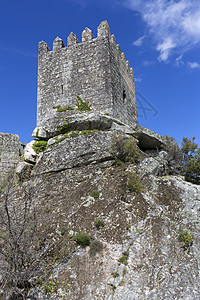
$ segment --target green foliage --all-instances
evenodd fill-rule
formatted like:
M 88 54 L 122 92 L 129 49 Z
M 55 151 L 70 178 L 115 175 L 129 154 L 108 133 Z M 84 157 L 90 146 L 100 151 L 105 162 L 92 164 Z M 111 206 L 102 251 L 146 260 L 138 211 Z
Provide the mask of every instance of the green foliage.
M 90 245 L 91 238 L 90 237 L 87 233 L 78 233 L 77 235 L 76 233 L 75 240 L 77 243 L 77 244 L 83 246 L 81 247 L 85 247 L 89 245 Z
M 127 250 L 123 252 L 122 255 L 118 260 L 118 262 L 123 263 L 125 265 L 129 264 L 128 263 L 127 260 L 129 256 L 129 251 Z
M 123 275 L 124 277 L 127 271 L 127 268 L 125 266 L 123 269 Z
M 68 122 L 68 124 L 66 124 L 64 117 L 60 117 L 63 119 L 63 125 L 59 125 L 57 128 L 59 134 L 64 134 L 70 131 L 71 125 L 71 121 Z
M 123 162 L 129 162 L 133 163 L 139 160 L 141 156 L 140 153 L 139 149 L 135 140 L 133 137 L 129 137 L 128 139 L 124 137 L 120 134 L 116 135 L 113 135 L 111 142 L 110 151 L 110 152 L 114 157 L 116 160 L 120 160 Z
M 78 136 L 79 135 L 79 131 L 72 131 L 68 134 L 69 138 Z
M 65 283 L 66 282 L 59 283 L 61 282 L 56 279 L 51 279 L 53 280 L 50 280 L 46 283 L 43 285 L 43 291 L 45 294 L 56 293 L 63 283 L 64 285 Z
M 128 188 L 132 191 L 134 191 L 138 193 L 143 191 L 144 190 L 143 188 L 143 184 L 141 183 L 141 179 L 139 175 L 138 175 L 133 171 L 129 172 L 126 173 L 127 178 L 127 182 Z
M 21 157 L 21 161 L 25 161 L 24 153 L 22 153 Z
M 179 232 L 178 230 L 179 234 L 178 239 L 179 241 L 184 243 L 185 247 L 187 248 L 193 243 L 194 237 L 194 233 L 189 233 L 186 229 L 185 231 L 180 228 L 179 227 Z
M 44 152 L 42 151 L 46 150 L 47 146 L 47 141 L 40 140 L 36 140 L 33 144 L 33 145 L 32 147 L 34 151 L 38 154 L 41 152 Z
M 60 229 L 60 232 L 63 237 L 64 233 L 65 235 L 66 229 L 63 225 Z
M 115 278 L 119 277 L 119 273 L 117 271 L 112 273 L 110 274 Z
M 113 164 L 113 165 L 118 166 L 123 165 L 125 163 L 119 159 L 116 159 L 114 163 Z
M 95 130 L 84 130 L 80 131 L 80 135 L 86 135 L 94 132 L 98 132 L 100 130 L 96 129 L 93 129 Z
M 105 223 L 104 225 L 104 220 L 100 219 L 96 219 L 98 220 L 95 220 L 95 225 L 99 230 L 100 227 L 104 227 Z
M 91 105 L 87 102 L 82 100 L 80 96 L 77 95 L 77 101 L 76 103 L 77 107 L 77 111 L 91 111 Z
M 101 252 L 103 248 L 103 244 L 99 241 L 97 240 L 93 240 L 95 241 L 92 241 L 90 245 L 90 249 L 89 252 L 90 256 L 95 256 L 97 252 L 98 253 Z
M 53 107 L 54 109 L 58 109 L 55 111 L 60 112 L 64 112 L 68 110 L 73 110 L 75 109 L 71 106 L 67 105 L 63 107 L 62 107 L 59 105 Z
M 192 139 L 185 137 L 184 137 L 181 144 L 181 148 L 183 155 L 183 161 L 182 168 L 183 176 L 184 174 L 186 180 L 195 184 L 200 184 L 200 149 L 195 141 L 196 138 L 194 136 Z
M 97 190 L 93 190 L 90 194 L 91 197 L 95 198 L 99 198 L 100 192 Z
M 59 139 L 57 135 L 55 138 L 55 142 L 52 146 L 61 142 L 66 139 L 72 138 L 80 135 L 85 135 L 95 132 L 96 132 L 100 130 L 84 130 L 80 131 L 78 130 L 74 131 L 70 131 L 70 133 L 68 129 L 66 130 L 69 132 L 63 133 L 65 134 L 61 137 Z M 63 126 L 59 126 L 59 130 L 65 131 L 65 129 L 63 129 Z

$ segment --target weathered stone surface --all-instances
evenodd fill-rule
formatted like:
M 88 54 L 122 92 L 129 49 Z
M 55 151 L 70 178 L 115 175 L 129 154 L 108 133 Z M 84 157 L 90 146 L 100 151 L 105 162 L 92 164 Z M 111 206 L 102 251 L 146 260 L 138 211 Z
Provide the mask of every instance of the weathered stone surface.
M 139 140 L 139 144 L 141 148 L 148 149 L 154 149 L 158 148 L 159 149 L 163 144 L 164 146 L 165 142 L 162 136 L 146 128 L 139 125 L 138 125 L 133 128 L 133 135 Z
M 61 171 L 62 170 L 87 165 L 92 163 L 96 163 L 104 161 L 113 159 L 113 158 L 109 151 L 110 142 L 112 138 L 113 132 L 102 131 L 100 132 L 95 132 L 83 136 L 81 135 L 68 139 L 66 139 L 57 144 L 52 147 L 48 148 L 45 152 L 41 153 L 37 162 L 36 166 L 34 170 L 34 174 L 37 174 Z
M 16 174 L 18 175 L 21 180 L 26 180 L 30 178 L 31 172 L 33 168 L 33 165 L 26 162 L 19 162 L 15 170 Z
M 15 168 L 18 163 L 20 159 L 20 151 L 21 145 L 19 140 L 19 136 L 15 134 L 1 133 L 0 134 L 0 180 L 7 175 L 9 171 Z
M 34 137 L 47 139 L 55 136 L 61 133 L 58 128 L 60 126 L 67 125 L 69 130 L 69 131 L 80 130 L 94 130 L 92 129 L 105 130 L 109 129 L 113 126 L 113 123 L 119 124 L 119 126 L 122 126 L 122 131 L 129 127 L 122 122 L 110 116 L 105 115 L 100 113 L 88 112 L 83 112 L 65 111 L 67 112 L 57 113 L 53 118 L 49 119 L 43 127 L 37 127 L 33 132 L 32 136 Z M 112 128 L 115 129 L 115 127 Z
M 160 151 L 156 157 L 148 157 L 142 160 L 139 166 L 139 173 L 141 177 L 143 177 L 149 175 L 161 176 L 168 175 L 169 173 L 169 166 L 168 168 L 169 162 L 169 157 L 168 153 L 164 151 Z
M 126 170 L 125 166 L 112 167 L 105 162 L 96 164 L 90 164 L 83 167 L 79 166 L 59 172 L 43 175 L 37 182 L 38 192 L 36 196 L 41 202 L 41 206 L 48 206 L 48 212 L 46 218 L 52 221 L 45 226 L 53 233 L 54 240 L 58 239 L 68 251 L 67 257 L 56 264 L 51 277 L 68 283 L 67 287 L 60 287 L 65 300 L 86 299 L 154 299 L 160 300 L 171 299 L 198 299 L 200 291 L 199 279 L 199 249 L 200 241 L 199 234 L 200 230 L 199 219 L 200 187 L 186 182 L 180 177 L 173 176 L 167 177 L 146 176 L 143 182 L 144 186 L 144 192 L 138 194 L 128 190 L 126 179 Z M 103 243 L 103 251 L 90 258 L 89 248 L 83 249 L 74 244 L 73 239 L 68 239 L 67 235 L 83 231 L 88 233 L 93 237 Z M 185 250 L 183 242 L 178 240 L 180 227 L 194 233 L 194 243 Z M 94 223 L 97 218 L 103 219 L 106 225 L 99 230 L 95 227 Z M 63 299 L 59 294 L 51 294 L 47 296 L 40 294 L 41 299 Z M 89 193 L 96 188 L 101 192 L 99 198 L 90 198 Z M 120 263 L 118 259 L 123 256 L 124 251 L 128 251 L 127 264 Z M 64 225 L 66 229 L 66 237 L 59 238 L 59 229 Z M 112 276 L 117 273 L 117 278 Z
M 35 141 L 34 140 L 32 141 L 25 146 L 24 151 L 24 158 L 26 162 L 28 162 L 35 163 L 36 161 L 37 155 L 35 151 L 34 151 L 32 147 Z
M 68 46 L 63 48 L 63 42 L 59 39 L 55 39 L 53 51 L 48 51 L 47 45 L 43 42 L 39 44 L 38 82 L 37 127 L 42 126 L 56 114 L 55 106 L 59 105 L 62 107 L 69 105 L 75 107 L 78 95 L 84 100 L 91 104 L 94 111 L 110 113 L 113 117 L 117 118 L 130 125 L 137 124 L 137 113 L 134 81 L 130 67 L 126 65 L 124 58 L 116 45 L 115 39 L 111 38 L 108 24 L 106 21 L 101 23 L 98 29 L 98 37 L 94 39 L 90 31 L 87 28 L 83 33 L 83 43 L 79 43 L 75 34 L 72 32 L 68 38 Z

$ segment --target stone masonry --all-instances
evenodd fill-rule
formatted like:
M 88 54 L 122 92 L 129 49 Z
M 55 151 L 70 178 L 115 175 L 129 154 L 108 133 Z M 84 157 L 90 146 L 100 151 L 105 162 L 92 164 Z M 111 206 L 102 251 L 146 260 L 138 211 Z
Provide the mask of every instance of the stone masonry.
M 41 127 L 48 122 L 50 122 L 51 118 L 56 115 L 56 111 L 55 106 L 59 105 L 62 107 L 69 105 L 76 108 L 77 95 L 92 105 L 92 111 L 104 113 L 114 117 L 129 125 L 137 125 L 137 117 L 135 89 L 133 69 L 129 67 L 129 62 L 125 60 L 125 54 L 121 53 L 120 46 L 116 45 L 115 36 L 110 34 L 110 30 L 107 21 L 103 21 L 98 28 L 97 38 L 94 38 L 90 29 L 86 28 L 82 34 L 82 41 L 80 44 L 74 32 L 69 35 L 67 41 L 67 47 L 65 47 L 63 42 L 58 36 L 53 43 L 53 49 L 51 52 L 48 45 L 42 40 L 39 44 L 38 73 L 37 120 L 37 127 Z
M 11 170 L 16 167 L 16 166 L 20 160 L 20 150 L 21 144 L 19 140 L 19 136 L 15 134 L 1 133 L 0 134 L 0 182 L 4 176 Z

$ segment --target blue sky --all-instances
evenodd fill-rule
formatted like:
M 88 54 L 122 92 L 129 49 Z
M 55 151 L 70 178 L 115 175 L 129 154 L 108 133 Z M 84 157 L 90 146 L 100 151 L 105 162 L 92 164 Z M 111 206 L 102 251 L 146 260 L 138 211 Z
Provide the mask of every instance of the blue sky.
M 0 113 L 0 132 L 17 133 L 23 142 L 28 142 L 32 139 L 31 134 L 36 125 L 37 85 L 37 53 L 38 41 L 45 40 L 51 48 L 54 39 L 58 36 L 66 43 L 67 36 L 73 31 L 81 41 L 81 34 L 85 27 L 89 27 L 96 38 L 96 30 L 101 21 L 105 20 L 109 22 L 110 28 L 130 64 L 134 69 L 138 106 L 139 124 L 146 127 L 162 135 L 166 134 L 174 137 L 180 142 L 183 136 L 196 136 L 199 143 L 200 81 L 200 2 L 196 0 L 173 0 L 169 1 L 161 0 L 148 1 L 142 0 L 39 0 L 32 1 L 18 0 L 1 1 L 0 20 L 0 93 L 1 104 Z

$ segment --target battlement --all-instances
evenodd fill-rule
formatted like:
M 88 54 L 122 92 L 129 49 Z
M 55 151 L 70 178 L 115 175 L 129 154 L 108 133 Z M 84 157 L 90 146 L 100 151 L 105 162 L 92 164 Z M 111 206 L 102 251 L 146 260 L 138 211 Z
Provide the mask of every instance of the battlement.
M 82 33 L 82 41 L 80 42 L 75 34 L 71 32 L 67 39 L 67 47 L 62 40 L 58 36 L 53 42 L 53 48 L 51 51 L 49 46 L 43 41 L 39 42 L 38 77 L 38 99 L 37 126 L 42 126 L 49 118 L 57 112 L 52 107 L 60 105 L 61 107 L 66 105 L 75 106 L 77 94 L 85 101 L 89 102 L 92 106 L 92 109 L 112 115 L 131 125 L 137 123 L 137 117 L 135 91 L 134 77 L 133 70 L 130 66 L 128 61 L 126 61 L 124 53 L 121 52 L 120 46 L 116 44 L 115 36 L 111 35 L 109 26 L 107 21 L 103 21 L 97 28 L 97 36 L 95 39 L 91 30 L 86 27 Z

